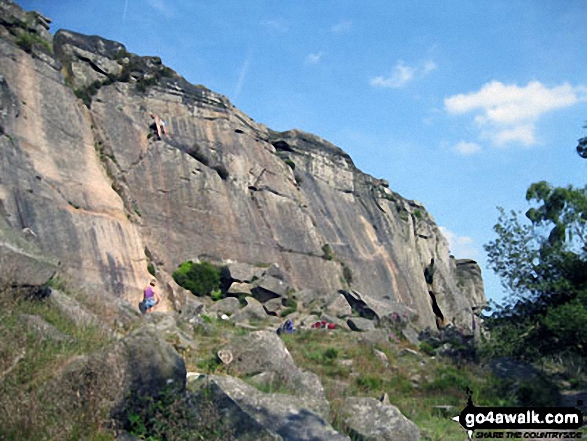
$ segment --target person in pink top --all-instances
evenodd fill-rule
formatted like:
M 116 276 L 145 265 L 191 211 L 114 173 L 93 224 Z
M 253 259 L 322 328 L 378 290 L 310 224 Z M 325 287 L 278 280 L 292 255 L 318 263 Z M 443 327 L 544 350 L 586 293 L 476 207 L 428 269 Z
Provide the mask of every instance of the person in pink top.
M 151 313 L 154 307 L 160 303 L 161 299 L 158 293 L 155 291 L 156 281 L 155 279 L 151 279 L 149 286 L 146 287 L 144 291 L 144 296 L 143 301 L 145 309 L 145 313 Z

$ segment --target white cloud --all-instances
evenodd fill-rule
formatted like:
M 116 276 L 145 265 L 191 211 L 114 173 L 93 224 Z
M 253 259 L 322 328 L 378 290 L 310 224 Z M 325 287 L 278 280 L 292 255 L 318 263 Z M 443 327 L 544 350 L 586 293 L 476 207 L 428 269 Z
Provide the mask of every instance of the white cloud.
M 166 17 L 169 18 L 173 16 L 173 12 L 171 8 L 165 1 L 161 0 L 147 0 L 148 4 L 157 11 Z
M 238 79 L 236 84 L 234 93 L 233 100 L 237 100 L 242 90 L 251 62 L 252 56 L 252 52 L 249 50 L 245 59 L 240 69 L 239 70 Z
M 472 142 L 468 142 L 462 141 L 458 143 L 452 148 L 461 155 L 471 155 L 479 152 L 483 149 L 482 148 L 479 144 Z
M 439 67 L 437 65 L 434 61 L 428 60 L 424 65 L 422 72 L 423 75 L 426 75 L 435 70 Z
M 320 52 L 316 53 L 310 54 L 306 57 L 305 62 L 308 64 L 316 64 L 321 60 L 324 55 L 324 53 L 323 52 Z
M 430 60 L 416 67 L 406 65 L 402 60 L 398 60 L 391 73 L 388 77 L 380 76 L 371 79 L 370 84 L 375 87 L 394 88 L 401 88 L 413 81 L 425 77 L 431 72 L 437 69 L 437 64 Z
M 334 33 L 342 33 L 350 31 L 352 27 L 352 21 L 348 20 L 344 20 L 340 22 L 332 26 L 331 25 L 330 31 Z
M 587 87 L 574 87 L 566 83 L 562 85 L 550 88 L 537 81 L 533 81 L 522 87 L 515 85 L 506 85 L 497 81 L 493 81 L 484 85 L 479 91 L 466 94 L 460 94 L 449 97 L 444 100 L 446 110 L 452 114 L 463 114 L 473 112 L 477 113 L 473 120 L 481 130 L 481 136 L 492 140 L 495 145 L 502 146 L 514 142 L 518 142 L 528 146 L 536 144 L 535 128 L 537 122 L 542 115 L 555 110 L 571 106 L 581 101 L 587 101 Z
M 475 245 L 475 240 L 467 236 L 460 236 L 449 230 L 446 227 L 438 226 L 443 236 L 447 239 L 451 253 L 458 258 L 464 258 L 477 259 L 479 256 L 479 251 Z
M 268 20 L 264 22 L 263 21 L 263 25 L 273 31 L 275 31 L 281 33 L 285 33 L 288 31 L 288 27 L 283 21 L 279 20 Z

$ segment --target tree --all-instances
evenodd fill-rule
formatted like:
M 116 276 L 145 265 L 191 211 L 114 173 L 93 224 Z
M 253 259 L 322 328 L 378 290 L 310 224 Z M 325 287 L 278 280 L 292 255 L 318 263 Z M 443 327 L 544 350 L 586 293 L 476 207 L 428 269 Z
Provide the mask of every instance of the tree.
M 491 267 L 501 277 L 503 285 L 511 292 L 506 304 L 498 305 L 492 317 L 488 319 L 488 325 L 493 335 L 494 349 L 502 354 L 530 358 L 535 358 L 548 354 L 575 352 L 587 355 L 587 333 L 582 331 L 587 327 L 587 188 L 578 189 L 571 187 L 554 187 L 544 181 L 530 185 L 525 198 L 532 206 L 525 214 L 525 221 L 520 213 L 500 211 L 500 216 L 494 229 L 499 237 L 485 246 Z

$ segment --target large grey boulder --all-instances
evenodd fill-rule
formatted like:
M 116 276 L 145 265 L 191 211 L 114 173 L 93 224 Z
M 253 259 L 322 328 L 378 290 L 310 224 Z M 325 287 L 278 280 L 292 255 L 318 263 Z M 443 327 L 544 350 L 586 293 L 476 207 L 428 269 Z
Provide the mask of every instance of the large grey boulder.
M 247 323 L 251 321 L 261 321 L 269 318 L 261 303 L 252 297 L 246 297 L 245 300 L 248 304 L 246 306 L 239 310 L 231 316 L 230 320 L 236 323 Z
M 326 306 L 326 312 L 334 315 L 339 318 L 343 318 L 352 315 L 352 309 L 350 305 L 343 294 L 337 294 L 333 300 Z
M 87 37 L 71 31 L 63 30 L 59 30 L 54 37 L 57 57 L 68 71 L 75 87 L 80 88 L 86 87 L 97 81 L 101 82 L 106 80 L 109 76 L 118 76 L 122 70 L 122 65 L 114 59 L 119 52 L 125 51 L 124 45 L 98 37 Z
M 262 303 L 275 298 L 287 297 L 288 291 L 291 289 L 289 285 L 282 280 L 272 276 L 265 276 L 257 282 L 252 290 L 254 297 Z
M 419 430 L 415 424 L 409 420 L 394 405 L 387 405 L 374 398 L 366 397 L 351 397 L 346 399 L 343 408 L 343 418 L 353 437 L 366 441 L 418 441 L 420 438 Z
M 142 397 L 155 397 L 171 391 L 179 393 L 185 390 L 186 372 L 184 361 L 169 343 L 163 340 L 154 327 L 147 326 L 139 329 L 124 338 L 109 345 L 99 352 L 73 359 L 56 377 L 46 385 L 44 391 L 48 396 L 58 395 L 64 398 L 59 401 L 61 407 L 60 412 L 68 413 L 87 402 L 95 403 L 93 409 L 97 409 L 113 416 L 123 418 L 126 413 L 139 403 Z
M 249 296 L 252 294 L 251 291 L 251 285 L 247 283 L 235 282 L 233 282 L 230 286 L 227 292 L 231 295 L 236 295 L 236 296 L 244 294 Z
M 276 374 L 279 383 L 296 395 L 311 397 L 311 406 L 314 411 L 326 417 L 329 415 L 329 408 L 324 389 L 317 375 L 304 371 L 297 367 L 291 355 L 280 338 L 275 332 L 267 331 L 256 331 L 233 341 L 230 348 L 234 356 L 232 368 L 241 374 L 251 376 L 266 372 L 272 372 Z
M 340 441 L 349 440 L 349 438 L 335 431 L 323 417 L 312 411 L 311 397 L 304 397 L 280 394 L 267 394 L 259 391 L 238 378 L 214 375 L 201 378 L 188 384 L 188 389 L 198 398 L 200 391 L 207 389 L 212 395 L 219 413 L 223 414 L 223 421 L 230 426 L 236 428 L 237 440 L 256 440 L 311 441 L 325 440 Z
M 267 270 L 261 267 L 242 262 L 234 262 L 226 265 L 231 279 L 235 282 L 246 283 L 250 283 L 254 280 L 260 278 L 262 274 Z
M 238 299 L 234 297 L 227 297 L 216 302 L 207 310 L 214 313 L 218 315 L 226 314 L 231 315 L 235 314 L 240 308 L 240 303 Z

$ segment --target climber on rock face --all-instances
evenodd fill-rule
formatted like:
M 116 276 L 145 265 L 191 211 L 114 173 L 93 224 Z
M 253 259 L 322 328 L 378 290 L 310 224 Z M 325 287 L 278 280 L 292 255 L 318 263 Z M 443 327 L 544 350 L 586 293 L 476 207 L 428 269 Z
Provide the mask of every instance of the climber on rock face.
M 162 135 L 167 135 L 166 122 L 161 119 L 157 114 L 151 113 L 150 112 L 150 116 L 154 121 L 154 122 L 151 126 L 157 133 L 158 139 L 161 140 Z
M 149 313 L 153 311 L 153 308 L 161 302 L 161 298 L 155 290 L 156 280 L 152 279 L 147 287 L 144 291 L 143 304 L 144 304 L 143 308 L 145 313 Z

